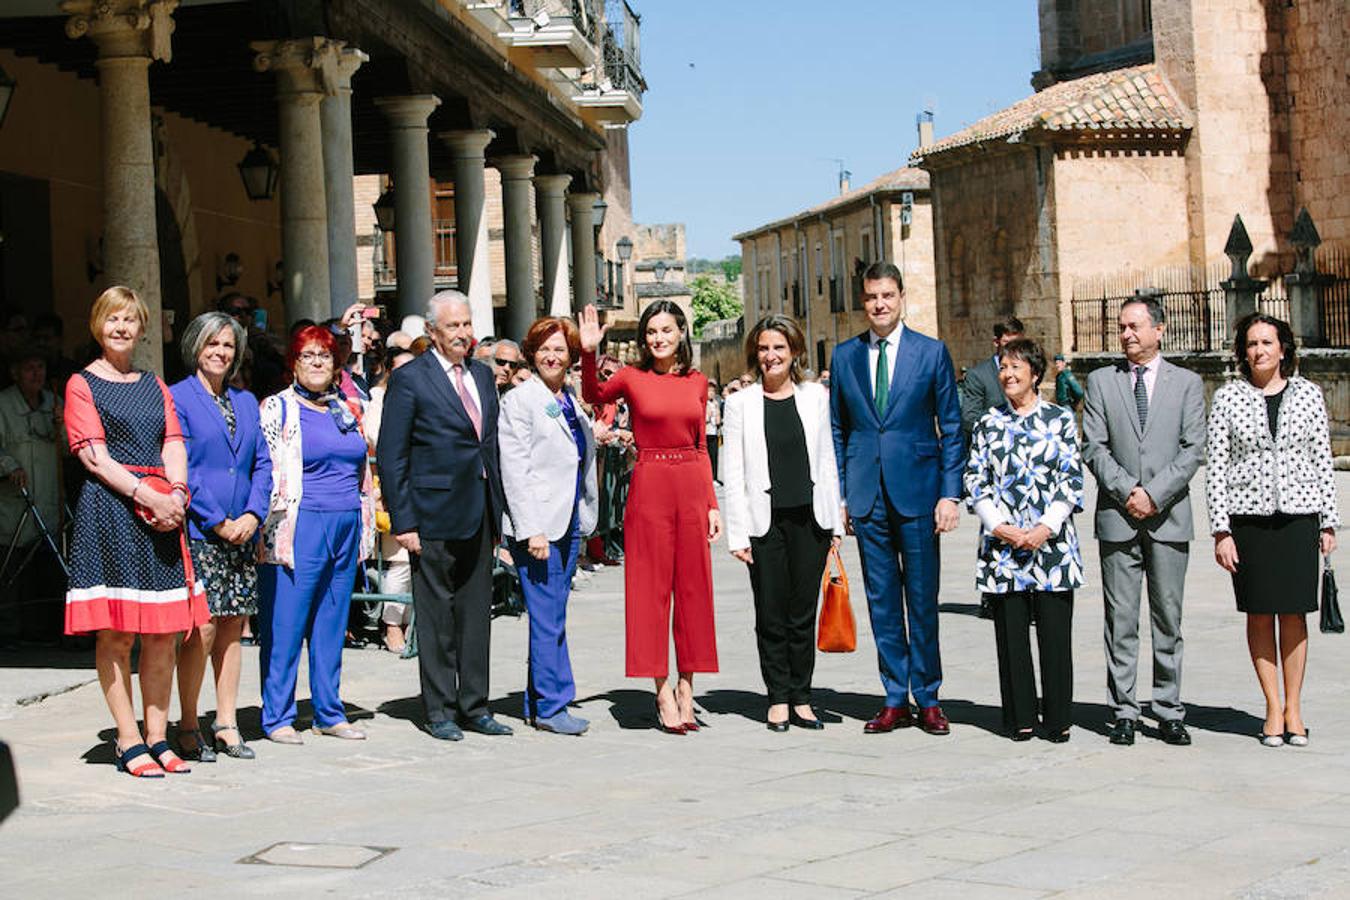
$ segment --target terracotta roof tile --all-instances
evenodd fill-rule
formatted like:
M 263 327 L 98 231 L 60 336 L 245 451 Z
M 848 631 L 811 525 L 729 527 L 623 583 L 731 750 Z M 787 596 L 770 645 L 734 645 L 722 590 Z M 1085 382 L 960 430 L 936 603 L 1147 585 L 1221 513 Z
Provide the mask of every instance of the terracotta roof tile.
M 1034 130 L 1058 131 L 1150 128 L 1182 131 L 1192 127 L 1191 116 L 1153 63 L 1085 76 L 1053 85 L 911 155 L 912 162 L 965 146 L 1003 139 Z

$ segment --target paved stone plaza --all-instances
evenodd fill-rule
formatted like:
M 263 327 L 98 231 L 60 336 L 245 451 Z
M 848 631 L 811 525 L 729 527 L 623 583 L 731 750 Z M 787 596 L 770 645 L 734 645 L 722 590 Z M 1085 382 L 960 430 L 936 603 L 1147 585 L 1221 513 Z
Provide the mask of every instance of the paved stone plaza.
M 580 739 L 535 733 L 520 724 L 526 622 L 499 618 L 494 624 L 494 710 L 518 729 L 512 738 L 469 736 L 460 744 L 437 743 L 418 730 L 417 666 L 377 650 L 347 652 L 344 697 L 371 739 L 360 745 L 306 734 L 306 747 L 283 747 L 258 739 L 256 650 L 246 656 L 242 719 L 259 759 L 199 765 L 191 775 L 141 783 L 112 770 L 104 703 L 88 668 L 24 669 L 4 660 L 0 732 L 18 758 L 24 807 L 0 828 L 3 895 L 16 897 L 289 895 L 575 897 L 1069 897 L 1350 896 L 1350 717 L 1344 704 L 1350 666 L 1350 637 L 1313 634 L 1305 709 L 1313 734 L 1310 748 L 1265 750 L 1256 741 L 1262 707 L 1227 581 L 1213 563 L 1208 540 L 1195 544 L 1187 592 L 1185 690 L 1194 747 L 1165 747 L 1150 727 L 1132 749 L 1107 745 L 1096 550 L 1088 540 L 1091 585 L 1078 599 L 1075 627 L 1077 725 L 1069 745 L 1014 744 L 1000 736 L 993 626 L 978 618 L 970 583 L 974 520 L 964 515 L 960 532 L 945 540 L 942 636 L 951 737 L 935 739 L 916 730 L 864 737 L 860 725 L 880 704 L 856 552 L 846 545 L 861 633 L 857 654 L 819 657 L 815 682 L 826 731 L 773 734 L 764 730 L 750 596 L 744 570 L 719 547 L 714 556 L 722 672 L 696 683 L 706 730 L 674 738 L 654 731 L 650 685 L 623 678 L 622 571 L 605 571 L 573 596 L 569 623 L 581 714 L 593 720 L 592 731 Z M 20 707 L 17 697 L 84 685 Z M 1350 509 L 1350 475 L 1339 474 L 1343 509 Z M 48 664 L 72 665 L 53 651 Z

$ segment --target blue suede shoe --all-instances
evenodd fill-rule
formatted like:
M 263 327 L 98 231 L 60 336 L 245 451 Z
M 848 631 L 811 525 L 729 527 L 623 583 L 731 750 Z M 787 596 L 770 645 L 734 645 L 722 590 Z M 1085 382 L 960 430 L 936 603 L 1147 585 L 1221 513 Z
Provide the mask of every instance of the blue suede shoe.
M 551 717 L 537 717 L 534 723 L 536 729 L 566 735 L 579 736 L 585 733 L 589 727 L 588 720 L 573 716 L 565 710 Z

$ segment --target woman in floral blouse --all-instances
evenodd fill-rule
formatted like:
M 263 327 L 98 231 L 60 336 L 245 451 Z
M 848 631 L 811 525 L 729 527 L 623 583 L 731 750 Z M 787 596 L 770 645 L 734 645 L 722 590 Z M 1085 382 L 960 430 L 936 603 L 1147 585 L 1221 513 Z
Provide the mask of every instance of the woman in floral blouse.
M 1037 392 L 1046 368 L 1046 355 L 1034 341 L 1023 338 L 1009 343 L 1000 353 L 999 377 L 1007 402 L 987 412 L 975 427 L 964 482 L 972 506 L 981 523 L 976 581 L 978 588 L 992 604 L 994 617 L 1004 723 L 1013 741 L 1032 738 L 1037 718 L 1037 694 L 1030 647 L 1030 625 L 1035 620 L 1042 684 L 1045 739 L 1058 743 L 1069 740 L 1072 710 L 1072 679 L 1071 634 L 1073 592 L 1084 585 L 1081 554 L 1071 515 L 1082 507 L 1083 473 L 1075 419 L 1072 410 L 1042 401 Z

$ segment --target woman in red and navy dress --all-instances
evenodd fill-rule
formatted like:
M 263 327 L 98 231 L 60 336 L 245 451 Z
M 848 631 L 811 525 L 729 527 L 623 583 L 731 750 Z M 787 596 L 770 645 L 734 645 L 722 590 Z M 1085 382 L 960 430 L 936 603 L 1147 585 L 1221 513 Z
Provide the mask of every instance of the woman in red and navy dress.
M 186 452 L 169 389 L 154 374 L 133 369 L 132 354 L 150 316 L 146 305 L 127 287 L 111 287 L 98 297 L 91 312 L 90 329 L 103 351 L 101 357 L 69 379 L 66 390 L 66 421 L 71 449 L 89 473 L 76 506 L 66 618 L 67 634 L 97 633 L 96 664 L 101 685 L 117 728 L 114 750 L 118 768 L 138 777 L 162 777 L 165 772 L 187 772 L 190 767 L 174 753 L 166 737 L 177 637 L 209 621 L 210 615 L 203 589 L 195 583 L 182 526 L 188 501 Z M 131 692 L 130 651 L 137 637 L 142 640 L 139 669 L 145 726 L 144 741 L 138 725 Z
M 624 367 L 602 384 L 597 377 L 596 352 L 607 326 L 600 326 L 594 306 L 584 309 L 580 328 L 584 400 L 595 405 L 625 399 L 631 414 L 631 426 L 638 452 L 624 517 L 626 637 L 626 672 L 629 677 L 655 678 L 658 725 L 665 733 L 680 734 L 698 730 L 693 701 L 693 673 L 718 671 L 709 544 L 723 532 L 705 444 L 705 409 L 709 381 L 693 368 L 687 319 L 678 304 L 660 299 L 645 307 L 638 324 L 640 359 L 637 365 Z M 677 691 L 669 689 L 669 649 L 672 626 L 672 594 L 674 640 L 679 681 Z

